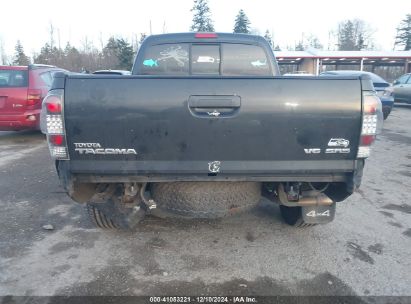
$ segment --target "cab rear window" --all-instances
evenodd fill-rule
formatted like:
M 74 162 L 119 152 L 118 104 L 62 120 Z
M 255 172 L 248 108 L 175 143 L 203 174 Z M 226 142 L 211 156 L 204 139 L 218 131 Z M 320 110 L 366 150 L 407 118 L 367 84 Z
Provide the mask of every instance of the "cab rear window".
M 263 48 L 257 45 L 235 44 L 224 43 L 218 44 L 193 44 L 183 43 L 181 44 L 167 44 L 153 45 L 147 49 L 142 60 L 140 70 L 140 74 L 147 75 L 173 75 L 177 76 L 198 75 L 249 76 L 271 76 L 271 71 L 269 61 Z
M 1 88 L 16 87 L 26 87 L 28 84 L 28 72 L 23 70 L 0 70 L 0 86 Z
M 191 56 L 192 68 L 192 75 L 219 75 L 220 71 L 220 45 L 192 45 L 192 52 Z
M 189 44 L 161 44 L 152 46 L 147 50 L 144 56 L 141 68 L 141 74 L 146 75 L 189 75 Z
M 261 47 L 254 45 L 232 44 L 223 44 L 222 61 L 222 74 L 228 76 L 270 76 L 270 68 L 269 61 L 264 51 Z

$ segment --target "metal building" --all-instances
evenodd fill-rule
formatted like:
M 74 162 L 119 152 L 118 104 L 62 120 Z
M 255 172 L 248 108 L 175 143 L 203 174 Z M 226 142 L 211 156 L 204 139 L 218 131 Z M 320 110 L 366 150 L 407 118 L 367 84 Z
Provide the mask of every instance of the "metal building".
M 283 74 L 286 73 L 304 72 L 317 75 L 323 71 L 330 70 L 361 70 L 373 72 L 380 75 L 384 78 L 390 81 L 405 73 L 411 72 L 411 51 L 324 51 L 311 48 L 305 51 L 276 51 L 274 52 L 281 70 Z

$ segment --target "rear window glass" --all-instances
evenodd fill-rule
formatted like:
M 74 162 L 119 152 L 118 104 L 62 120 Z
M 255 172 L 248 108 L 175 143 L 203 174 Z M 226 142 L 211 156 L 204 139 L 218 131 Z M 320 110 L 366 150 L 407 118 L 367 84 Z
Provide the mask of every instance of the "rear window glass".
M 220 45 L 192 45 L 192 74 L 198 74 L 219 75 L 220 71 Z
M 377 88 L 382 88 L 389 87 L 390 85 L 389 83 L 383 82 L 373 82 L 373 86 L 376 88 L 379 87 Z
M 51 87 L 52 83 L 52 77 L 49 72 L 44 73 L 40 74 L 40 76 L 44 82 L 48 87 Z
M 407 79 L 411 76 L 407 74 L 406 74 L 404 75 L 403 75 L 397 79 L 398 83 L 402 84 L 406 83 Z
M 141 74 L 146 75 L 188 75 L 189 71 L 189 44 L 163 44 L 161 45 L 155 45 L 150 47 L 146 52 L 144 56 L 141 68 Z
M 28 75 L 27 71 L 15 70 L 0 70 L 0 87 L 26 87 L 28 84 Z
M 272 74 L 270 72 L 269 61 L 264 51 L 261 47 L 253 45 L 233 44 L 224 44 L 222 54 L 222 71 L 223 75 L 232 76 L 268 76 Z
M 191 56 L 190 53 L 190 43 L 182 43 L 180 44 L 166 44 L 154 45 L 148 48 L 144 54 L 140 69 L 140 74 L 145 75 L 180 75 L 184 76 L 189 75 L 211 75 L 236 76 L 271 76 L 270 63 L 262 47 L 254 45 L 238 44 L 191 44 Z
M 377 83 L 381 85 L 378 85 L 383 87 L 385 86 L 389 86 L 389 84 L 381 77 L 377 75 L 372 73 L 367 73 L 369 74 L 365 74 L 370 76 L 373 83 L 375 84 Z

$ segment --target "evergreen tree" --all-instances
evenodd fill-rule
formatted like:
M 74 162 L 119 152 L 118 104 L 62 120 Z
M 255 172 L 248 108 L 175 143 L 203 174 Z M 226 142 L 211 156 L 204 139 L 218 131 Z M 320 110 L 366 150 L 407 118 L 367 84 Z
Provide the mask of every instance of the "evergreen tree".
M 18 40 L 16 45 L 15 48 L 15 53 L 13 61 L 13 65 L 16 65 L 25 66 L 30 64 L 30 60 L 26 54 L 24 53 L 24 49 L 20 41 Z
M 64 55 L 64 51 L 60 49 L 59 50 L 56 46 L 52 47 L 51 47 L 49 43 L 46 43 L 41 49 L 40 54 L 34 58 L 34 62 L 37 63 L 43 64 L 60 65 L 60 64 L 63 59 Z
M 411 50 L 411 14 L 407 14 L 405 18 L 401 22 L 398 28 L 397 29 L 397 33 L 396 37 L 395 46 L 400 45 L 404 47 L 404 50 Z
M 132 46 L 131 46 L 124 38 L 117 39 L 119 65 L 118 66 L 120 69 L 131 70 L 132 67 L 134 54 Z
M 358 50 L 360 50 L 365 49 L 366 45 L 365 44 L 364 34 L 363 33 L 359 33 L 358 36 L 357 40 L 357 44 L 356 46 Z
M 248 18 L 242 9 L 241 9 L 237 15 L 235 21 L 234 29 L 233 32 L 236 33 L 244 33 L 249 34 L 250 32 L 250 22 Z
M 147 37 L 147 34 L 145 33 L 140 33 L 140 38 L 138 42 L 138 47 L 141 47 L 142 44 Z
M 305 50 L 305 46 L 304 46 L 302 41 L 299 41 L 298 44 L 297 43 L 294 49 L 296 51 L 303 51 Z
M 106 45 L 103 50 L 103 54 L 104 62 L 107 66 L 106 68 L 131 70 L 134 54 L 132 46 L 123 38 L 118 38 L 110 37 Z
M 274 51 L 281 51 L 281 49 L 279 45 L 277 45 L 274 47 Z
M 65 55 L 63 50 L 56 47 L 57 46 L 51 47 L 49 43 L 46 43 L 41 49 L 40 53 L 36 56 L 34 56 L 34 62 L 36 63 L 43 64 L 47 64 L 59 66 L 63 67 L 64 60 Z
M 338 36 L 338 44 L 339 50 L 347 51 L 352 50 L 356 50 L 356 44 L 354 36 L 354 26 L 351 20 L 346 20 L 348 21 L 343 22 L 339 25 Z
M 75 71 L 78 72 L 81 70 L 82 66 L 82 57 L 79 51 L 73 46 L 72 46 L 68 41 L 64 50 L 64 56 L 65 58 L 64 63 L 61 67 L 65 68 L 71 71 Z
M 302 32 L 302 39 L 295 45 L 294 50 L 297 51 L 303 51 L 309 48 L 311 48 L 322 49 L 323 47 L 318 38 L 314 35 L 313 34 L 305 35 Z
M 50 64 L 51 54 L 51 48 L 49 44 L 47 42 L 41 49 L 39 54 L 38 55 L 34 57 L 34 62 L 40 64 Z
M 366 49 L 366 48 L 370 49 L 372 47 L 371 36 L 370 31 L 364 21 L 357 19 L 352 20 L 347 20 L 340 23 L 338 29 L 338 49 L 346 51 L 359 50 Z
M 271 47 L 273 48 L 272 36 L 271 35 L 269 31 L 268 32 L 268 28 L 265 33 L 264 37 Z
M 194 13 L 193 17 L 193 21 L 192 25 L 190 29 L 191 31 L 202 32 L 214 32 L 214 29 L 213 22 L 210 16 L 211 15 L 207 0 L 194 0 L 194 5 L 192 9 L 190 10 Z
M 322 45 L 317 37 L 311 34 L 311 36 L 310 34 L 306 40 L 306 48 L 311 47 L 317 49 L 323 49 L 323 45 Z
M 147 38 L 147 34 L 145 33 L 141 33 L 140 36 L 139 44 L 141 45 L 146 38 Z
M 104 62 L 106 66 L 106 68 L 110 68 L 112 69 L 116 68 L 119 64 L 119 58 L 118 60 L 119 54 L 119 50 L 116 39 L 114 37 L 110 37 L 107 43 L 103 49 L 102 51 L 103 53 Z

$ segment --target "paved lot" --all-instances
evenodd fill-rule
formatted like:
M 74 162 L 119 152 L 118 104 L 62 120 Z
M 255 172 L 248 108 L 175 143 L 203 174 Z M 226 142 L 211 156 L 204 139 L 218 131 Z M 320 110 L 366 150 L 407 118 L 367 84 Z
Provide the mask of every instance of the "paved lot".
M 281 222 L 278 207 L 266 202 L 249 214 L 216 221 L 184 221 L 147 218 L 134 233 L 107 232 L 94 229 L 89 223 L 82 206 L 71 202 L 60 186 L 42 135 L 35 133 L 0 133 L 0 295 L 135 295 L 193 294 L 326 295 L 411 295 L 411 107 L 396 108 L 389 118 L 366 166 L 363 184 L 360 191 L 338 206 L 336 220 L 330 224 L 305 230 L 292 229 Z M 51 232 L 41 228 L 47 223 L 55 226 Z

